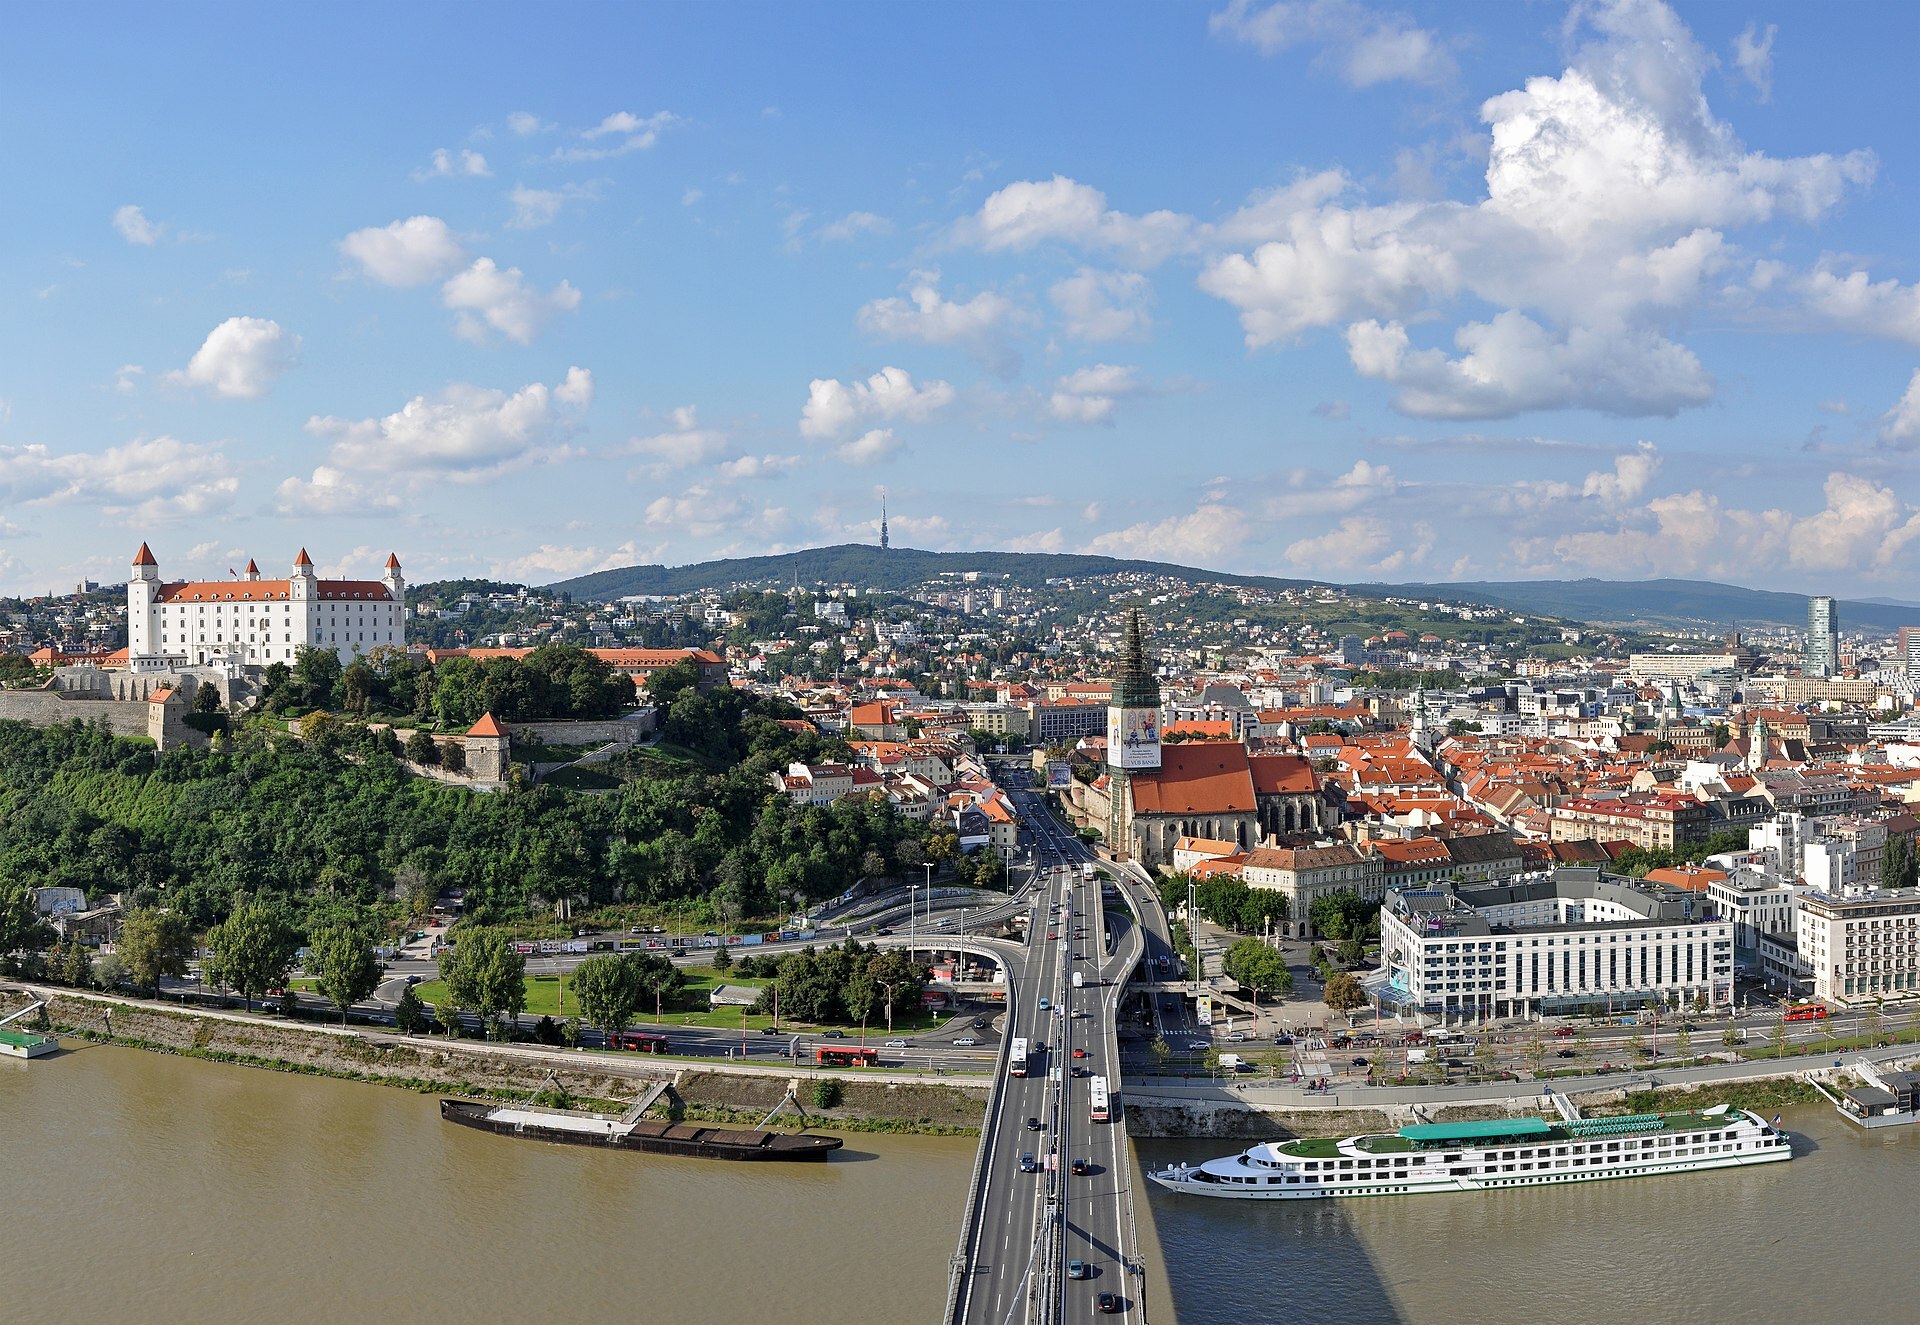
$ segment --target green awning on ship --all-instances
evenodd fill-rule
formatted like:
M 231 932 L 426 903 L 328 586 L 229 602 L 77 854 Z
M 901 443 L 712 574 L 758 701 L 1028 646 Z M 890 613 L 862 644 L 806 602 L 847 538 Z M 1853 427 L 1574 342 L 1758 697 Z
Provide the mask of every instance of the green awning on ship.
M 1419 1124 L 1407 1125 L 1399 1129 L 1398 1135 L 1408 1141 L 1428 1145 L 1440 1145 L 1545 1135 L 1553 1129 L 1550 1124 L 1537 1117 L 1478 1122 Z

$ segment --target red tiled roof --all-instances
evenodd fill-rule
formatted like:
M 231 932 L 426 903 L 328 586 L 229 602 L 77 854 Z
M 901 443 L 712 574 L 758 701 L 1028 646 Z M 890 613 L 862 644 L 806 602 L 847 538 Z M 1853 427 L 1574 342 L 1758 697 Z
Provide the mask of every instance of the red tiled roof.
M 1271 795 L 1312 793 L 1319 790 L 1319 782 L 1309 762 L 1302 757 L 1287 755 L 1260 755 L 1249 758 L 1250 770 L 1255 793 Z
M 1179 814 L 1184 813 L 1216 814 L 1250 812 L 1255 809 L 1254 788 L 1246 747 L 1238 744 L 1203 742 L 1162 746 L 1160 769 L 1138 772 L 1132 775 L 1133 802 L 1135 813 Z
M 503 737 L 507 734 L 500 726 L 492 714 L 488 711 L 465 734 L 471 737 Z
M 136 566 L 157 565 L 157 560 L 151 552 L 147 544 L 143 542 L 131 564 Z
M 290 581 L 283 579 L 182 582 L 162 585 L 155 594 L 155 601 L 162 603 L 190 601 L 254 601 L 288 600 L 290 593 Z M 358 600 L 384 602 L 394 601 L 383 583 L 375 581 L 323 580 L 317 582 L 317 598 L 323 600 Z

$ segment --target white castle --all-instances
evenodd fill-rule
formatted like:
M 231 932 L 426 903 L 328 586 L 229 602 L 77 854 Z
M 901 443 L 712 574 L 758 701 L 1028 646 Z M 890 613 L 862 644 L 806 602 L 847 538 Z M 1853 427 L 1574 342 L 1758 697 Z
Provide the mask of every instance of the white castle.
M 344 663 L 378 648 L 405 645 L 405 586 L 398 557 L 390 554 L 382 581 L 320 580 L 305 549 L 301 549 L 288 579 L 265 580 L 251 559 L 240 579 L 162 583 L 156 558 L 144 542 L 133 560 L 128 586 L 128 667 L 135 672 L 171 672 L 205 666 L 265 666 L 275 662 L 292 663 L 301 648 L 331 648 Z

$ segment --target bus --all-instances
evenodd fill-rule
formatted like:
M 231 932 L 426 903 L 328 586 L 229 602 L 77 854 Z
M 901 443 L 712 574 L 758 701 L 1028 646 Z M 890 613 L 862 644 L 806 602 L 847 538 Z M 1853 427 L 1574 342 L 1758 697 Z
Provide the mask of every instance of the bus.
M 875 1049 L 856 1046 L 821 1046 L 816 1049 L 816 1061 L 821 1066 L 849 1067 L 854 1066 L 878 1066 L 880 1053 Z
M 669 1052 L 669 1042 L 666 1036 L 658 1033 L 628 1030 L 619 1032 L 608 1038 L 609 1047 L 618 1050 L 632 1050 L 646 1053 L 661 1054 Z
M 1029 1042 L 1026 1038 L 1013 1038 L 1009 1048 L 1009 1075 L 1015 1077 L 1024 1077 L 1028 1076 L 1030 1055 Z
M 1108 1122 L 1110 1118 L 1110 1101 L 1106 1077 L 1097 1075 L 1090 1079 L 1089 1085 L 1091 1105 L 1091 1120 L 1096 1123 Z
M 1788 1007 L 1783 1014 L 1784 1020 L 1791 1022 L 1798 1021 L 1816 1021 L 1824 1019 L 1828 1016 L 1828 1011 L 1823 1005 L 1816 1003 L 1803 1003 Z

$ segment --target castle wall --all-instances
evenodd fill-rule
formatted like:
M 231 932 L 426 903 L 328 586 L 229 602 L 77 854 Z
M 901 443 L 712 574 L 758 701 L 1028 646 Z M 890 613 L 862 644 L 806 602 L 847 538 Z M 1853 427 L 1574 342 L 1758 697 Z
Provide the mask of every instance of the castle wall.
M 17 720 L 39 727 L 47 727 L 70 721 L 105 722 L 114 735 L 136 737 L 149 736 L 149 705 L 143 701 L 101 699 L 48 690 L 31 691 L 0 691 L 0 720 Z

